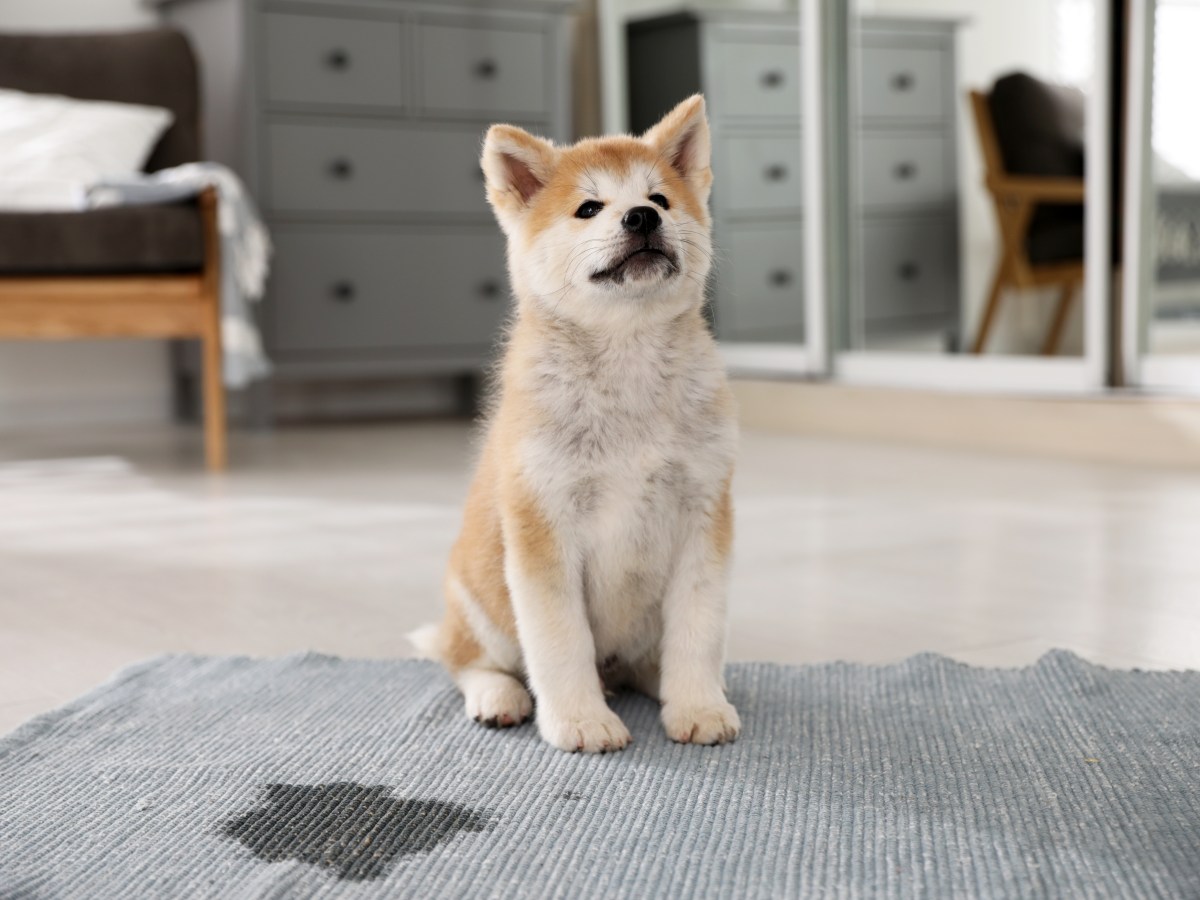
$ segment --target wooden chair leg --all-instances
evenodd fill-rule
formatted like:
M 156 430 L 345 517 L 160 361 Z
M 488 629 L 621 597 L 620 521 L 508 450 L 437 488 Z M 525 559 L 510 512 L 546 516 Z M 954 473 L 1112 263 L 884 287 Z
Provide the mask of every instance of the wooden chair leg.
M 1057 354 L 1071 306 L 1076 293 L 1076 281 L 1067 281 L 1062 286 L 1051 324 L 1042 348 L 1042 355 L 1052 356 Z
M 225 393 L 219 319 L 214 315 L 211 319 L 203 340 L 203 374 L 204 438 L 207 467 L 211 471 L 223 471 L 227 466 L 227 433 Z
M 997 268 L 976 337 L 971 350 L 972 354 L 980 354 L 984 349 L 995 319 L 1002 297 L 1007 274 L 1006 266 L 1002 262 Z
M 218 222 L 218 198 L 215 188 L 209 187 L 200 193 L 199 204 L 203 226 L 205 249 L 205 262 L 202 275 L 204 306 L 204 322 L 202 342 L 203 372 L 204 438 L 207 467 L 211 471 L 225 470 L 227 462 L 227 441 L 226 400 L 223 375 L 223 360 L 221 332 L 220 271 L 221 262 Z

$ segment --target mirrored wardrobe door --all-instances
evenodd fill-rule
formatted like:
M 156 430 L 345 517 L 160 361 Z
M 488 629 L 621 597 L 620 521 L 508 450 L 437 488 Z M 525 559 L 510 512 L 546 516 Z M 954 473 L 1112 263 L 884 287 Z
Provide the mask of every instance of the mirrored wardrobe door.
M 797 2 L 741 0 L 737 2 L 691 4 L 651 13 L 646 4 L 626 3 L 625 36 L 629 130 L 640 134 L 680 99 L 697 92 L 705 94 L 712 133 L 714 184 L 710 204 L 713 220 L 714 266 L 709 290 L 712 327 L 733 365 L 762 369 L 805 370 L 807 340 L 805 242 L 807 198 L 803 189 L 802 61 L 800 11 Z
M 1044 372 L 1046 390 L 1081 388 L 1098 379 L 1100 346 L 1089 346 L 1094 305 L 1108 287 L 1088 283 L 1088 214 L 1104 214 L 1109 186 L 1100 174 L 1108 162 L 1106 51 L 1108 0 L 851 0 L 844 55 L 850 107 L 845 136 L 849 169 L 847 291 L 833 315 L 840 347 L 839 373 L 961 387 L 963 377 L 996 387 L 1034 385 Z

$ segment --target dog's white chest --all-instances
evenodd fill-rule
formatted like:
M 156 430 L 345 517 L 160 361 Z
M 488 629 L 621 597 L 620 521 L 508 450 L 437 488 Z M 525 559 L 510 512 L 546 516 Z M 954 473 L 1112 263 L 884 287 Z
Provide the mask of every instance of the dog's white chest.
M 546 407 L 558 413 L 554 422 L 530 446 L 525 466 L 578 560 L 598 661 L 614 656 L 634 660 L 654 651 L 661 638 L 661 603 L 674 569 L 680 538 L 718 499 L 732 463 L 735 426 L 714 398 L 722 386 L 723 373 L 707 359 L 690 361 L 693 371 L 679 377 L 657 359 L 628 358 L 588 376 L 554 378 L 554 392 L 544 397 Z
M 660 604 L 669 581 L 678 540 L 683 528 L 682 467 L 675 459 L 620 466 L 610 476 L 599 479 L 593 507 L 581 511 L 575 523 L 581 551 L 585 601 L 596 644 L 598 661 L 614 656 L 630 659 L 640 658 L 657 646 L 661 632 Z

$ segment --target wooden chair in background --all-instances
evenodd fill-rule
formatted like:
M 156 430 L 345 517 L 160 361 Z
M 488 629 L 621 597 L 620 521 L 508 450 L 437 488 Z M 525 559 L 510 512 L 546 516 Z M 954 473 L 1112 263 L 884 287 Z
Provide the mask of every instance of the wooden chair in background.
M 1084 277 L 1084 259 L 1039 263 L 1031 262 L 1028 251 L 1029 231 L 1038 207 L 1047 204 L 1081 205 L 1085 196 L 1085 184 L 1082 178 L 1051 177 L 1010 174 L 1006 169 L 986 94 L 972 90 L 969 95 L 983 153 L 986 171 L 985 184 L 993 199 L 1001 240 L 1001 255 L 979 327 L 971 349 L 976 355 L 984 350 L 1005 291 L 1059 286 L 1058 300 L 1051 324 L 1041 349 L 1044 356 L 1057 353 L 1073 300 L 1080 292 Z

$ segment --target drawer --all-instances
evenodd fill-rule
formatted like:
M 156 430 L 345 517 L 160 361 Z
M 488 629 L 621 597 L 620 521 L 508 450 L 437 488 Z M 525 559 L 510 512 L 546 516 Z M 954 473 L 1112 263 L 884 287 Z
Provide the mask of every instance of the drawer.
M 957 236 L 952 217 L 922 217 L 909 219 L 864 220 L 862 227 L 864 312 L 868 322 L 894 321 L 909 317 L 952 313 L 958 306 Z
M 509 294 L 501 236 L 480 231 L 472 234 L 290 229 L 277 226 L 275 233 L 276 254 L 273 263 L 271 293 L 283 301 L 271 304 L 273 349 L 284 351 L 327 351 L 427 347 L 479 347 L 492 343 L 507 309 Z
M 768 118 L 799 120 L 801 103 L 798 47 L 792 44 L 722 39 L 710 43 L 712 83 L 709 88 L 712 98 L 712 116 L 725 119 Z
M 949 54 L 937 48 L 866 46 L 862 48 L 861 87 L 861 116 L 868 118 L 942 118 L 946 113 L 946 91 L 954 91 L 953 73 L 949 68 Z
M 330 125 L 277 123 L 268 126 L 269 153 L 265 180 L 269 187 L 269 206 L 275 211 L 474 214 L 487 215 L 485 190 L 478 160 L 481 136 L 478 129 L 442 129 L 378 125 Z
M 549 41 L 544 32 L 482 26 L 422 24 L 417 29 L 421 107 L 429 110 L 456 113 L 485 113 L 494 120 L 497 113 L 542 117 L 547 113 L 549 105 Z
M 867 207 L 903 205 L 953 203 L 955 196 L 954 174 L 949 167 L 947 137 L 939 134 L 924 136 L 906 136 L 879 134 L 861 135 L 861 203 Z
M 267 100 L 278 102 L 397 107 L 403 106 L 405 79 L 402 63 L 402 37 L 400 23 L 346 19 L 318 16 L 269 13 L 263 16 L 265 35 L 265 86 Z
M 721 284 L 716 310 L 719 337 L 728 340 L 794 341 L 803 339 L 804 317 L 802 253 L 802 228 L 798 222 L 773 227 L 765 225 L 733 226 L 726 230 L 723 237 L 728 261 L 721 266 L 720 277 Z
M 747 136 L 719 138 L 717 142 L 715 179 L 717 199 L 723 209 L 734 211 L 759 211 L 800 208 L 802 200 L 801 146 L 799 133 L 784 137 L 770 136 L 759 137 Z

